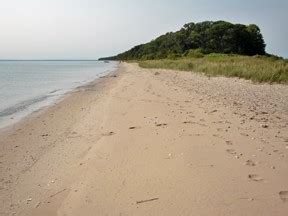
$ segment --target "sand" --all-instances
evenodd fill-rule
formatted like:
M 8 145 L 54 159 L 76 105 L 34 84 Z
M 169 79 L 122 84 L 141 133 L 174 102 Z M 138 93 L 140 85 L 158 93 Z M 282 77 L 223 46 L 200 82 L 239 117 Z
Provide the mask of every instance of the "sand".
M 129 215 L 246 215 L 288 215 L 288 87 L 283 85 L 256 84 L 240 79 L 218 77 L 212 78 L 188 72 L 140 69 L 136 64 L 121 63 L 115 75 L 110 75 L 79 89 L 67 96 L 60 102 L 0 133 L 0 215 L 60 216 Z

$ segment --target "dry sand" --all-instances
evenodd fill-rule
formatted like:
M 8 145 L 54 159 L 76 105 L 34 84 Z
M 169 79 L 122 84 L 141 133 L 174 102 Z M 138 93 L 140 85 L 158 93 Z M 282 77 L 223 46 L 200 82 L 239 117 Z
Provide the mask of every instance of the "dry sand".
M 133 64 L 122 63 L 114 76 L 108 76 L 93 84 L 80 88 L 59 103 L 49 108 L 45 112 L 29 118 L 0 133 L 0 215 L 60 216 L 129 215 L 230 215 L 262 215 L 288 215 L 288 87 L 283 85 L 253 84 L 249 81 L 219 77 L 211 78 L 187 72 L 160 70 L 144 70 Z

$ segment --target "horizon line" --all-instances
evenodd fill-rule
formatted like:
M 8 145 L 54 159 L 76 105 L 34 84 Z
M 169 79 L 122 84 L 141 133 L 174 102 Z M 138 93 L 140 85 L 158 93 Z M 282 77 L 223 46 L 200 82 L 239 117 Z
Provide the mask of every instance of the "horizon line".
M 99 61 L 99 59 L 0 59 L 0 61 Z

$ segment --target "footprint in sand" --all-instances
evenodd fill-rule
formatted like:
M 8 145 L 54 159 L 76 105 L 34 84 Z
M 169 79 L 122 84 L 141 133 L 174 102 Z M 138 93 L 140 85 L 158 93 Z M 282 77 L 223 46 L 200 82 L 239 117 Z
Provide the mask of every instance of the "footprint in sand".
M 233 142 L 228 140 L 227 142 L 226 140 L 226 144 L 229 145 L 233 145 Z
M 50 135 L 48 134 L 43 134 L 40 136 L 44 137 L 48 137 Z
M 251 160 L 247 160 L 245 163 L 245 165 L 250 166 L 256 166 L 256 164 Z
M 184 121 L 183 124 L 194 124 L 194 122 L 192 121 Z
M 105 136 L 111 136 L 115 134 L 112 130 L 111 132 L 108 132 L 101 135 Z
M 161 74 L 159 72 L 155 72 L 154 75 L 156 75 L 156 76 Z
M 159 123 L 161 124 L 156 124 L 157 127 L 166 126 L 168 125 L 165 123 Z
M 226 152 L 228 152 L 230 154 L 235 155 L 236 153 L 237 152 L 233 149 L 227 149 Z
M 279 194 L 280 199 L 284 202 L 288 201 L 288 191 L 280 191 Z
M 249 173 L 248 178 L 253 181 L 260 182 L 264 180 L 263 178 L 256 174 L 250 174 Z

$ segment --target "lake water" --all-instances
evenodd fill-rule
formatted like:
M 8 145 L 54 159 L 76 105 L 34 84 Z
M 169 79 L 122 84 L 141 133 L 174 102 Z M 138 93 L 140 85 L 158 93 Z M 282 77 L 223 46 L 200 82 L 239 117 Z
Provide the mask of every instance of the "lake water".
M 43 107 L 49 105 L 54 102 L 66 93 L 78 87 L 94 80 L 99 77 L 104 75 L 116 69 L 118 63 L 106 63 L 98 61 L 0 61 L 0 127 L 4 127 L 14 123 L 31 113 L 38 110 Z

